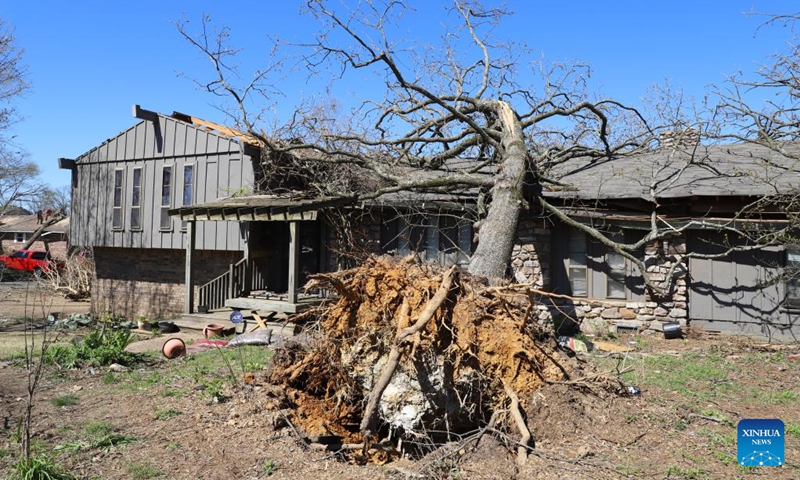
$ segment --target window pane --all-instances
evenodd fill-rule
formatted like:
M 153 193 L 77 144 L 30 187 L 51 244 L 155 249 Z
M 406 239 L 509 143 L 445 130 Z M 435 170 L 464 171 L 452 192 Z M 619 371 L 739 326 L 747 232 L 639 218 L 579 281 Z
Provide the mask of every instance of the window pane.
M 570 265 L 576 265 L 585 266 L 587 263 L 587 245 L 585 233 L 575 230 L 570 230 L 569 243 L 569 255 Z
M 114 209 L 113 210 L 113 220 L 112 227 L 115 228 L 122 228 L 122 223 L 121 210 L 122 209 L 116 208 Z
M 171 167 L 164 167 L 162 174 L 162 199 L 161 206 L 171 206 Z
M 587 296 L 586 268 L 577 268 L 571 267 L 569 270 L 569 274 L 570 282 L 572 290 L 572 295 L 577 296 Z
M 122 187 L 123 171 L 119 170 L 117 170 L 116 172 L 115 170 L 114 186 L 118 188 Z
M 137 168 L 133 170 L 132 202 L 132 206 L 140 206 L 141 179 L 141 168 Z
M 132 208 L 131 211 L 131 228 L 140 228 L 140 209 L 138 208 Z
M 32 259 L 41 260 L 45 259 L 47 255 L 45 252 L 34 252 L 31 256 Z
M 425 227 L 425 247 L 426 259 L 430 261 L 438 261 L 439 243 L 439 234 L 437 224 L 436 226 L 437 218 L 433 217 L 429 219 L 430 225 Z
M 607 298 L 626 298 L 624 280 L 625 282 L 625 276 L 624 272 L 618 272 L 610 272 L 607 278 Z
M 171 228 L 171 219 L 168 214 L 168 208 L 162 208 L 161 211 L 161 220 L 160 225 L 162 229 L 167 229 Z
M 193 165 L 188 165 L 184 167 L 183 201 L 182 205 L 186 206 L 192 204 L 193 192 Z
M 786 277 L 785 283 L 786 295 L 786 304 L 795 307 L 800 307 L 800 248 L 796 245 L 788 245 L 786 248 L 787 255 L 786 260 L 786 269 L 784 273 Z

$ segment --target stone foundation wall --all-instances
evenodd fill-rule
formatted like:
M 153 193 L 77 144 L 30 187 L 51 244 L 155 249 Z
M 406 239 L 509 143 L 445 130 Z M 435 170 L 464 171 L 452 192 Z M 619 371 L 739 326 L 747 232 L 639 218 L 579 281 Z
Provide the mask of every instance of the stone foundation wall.
M 96 314 L 108 313 L 130 319 L 145 316 L 152 319 L 173 317 L 184 312 L 185 287 L 185 251 L 170 249 L 141 249 L 96 247 L 94 251 L 95 271 L 92 290 L 92 311 Z M 230 263 L 234 263 L 243 257 L 240 251 L 197 251 L 195 259 L 195 303 L 199 286 L 226 271 Z

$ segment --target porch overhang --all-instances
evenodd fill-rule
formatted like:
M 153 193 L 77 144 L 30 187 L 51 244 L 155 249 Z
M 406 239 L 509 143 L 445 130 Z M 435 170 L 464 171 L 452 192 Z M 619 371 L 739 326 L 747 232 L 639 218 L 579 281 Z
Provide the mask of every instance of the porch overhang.
M 350 205 L 356 200 L 352 197 L 316 197 L 312 198 L 265 195 L 249 195 L 251 196 L 232 197 L 212 202 L 187 206 L 169 210 L 169 215 L 184 221 L 309 221 L 316 220 L 319 211 L 328 208 L 332 208 Z

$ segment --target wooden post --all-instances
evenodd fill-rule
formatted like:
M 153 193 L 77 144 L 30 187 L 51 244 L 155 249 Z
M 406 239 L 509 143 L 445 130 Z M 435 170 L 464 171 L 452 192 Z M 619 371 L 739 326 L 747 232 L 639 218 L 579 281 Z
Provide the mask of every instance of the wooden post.
M 297 303 L 297 291 L 299 276 L 299 254 L 300 250 L 299 227 L 299 223 L 296 221 L 291 221 L 289 225 L 290 234 L 289 253 L 288 291 L 288 303 Z
M 187 221 L 186 238 L 186 260 L 185 279 L 186 289 L 184 310 L 188 313 L 193 313 L 194 305 L 194 280 L 193 275 L 196 238 L 196 221 Z
M 227 298 L 233 298 L 236 296 L 235 287 L 235 277 L 234 264 L 230 262 L 228 273 L 228 285 Z

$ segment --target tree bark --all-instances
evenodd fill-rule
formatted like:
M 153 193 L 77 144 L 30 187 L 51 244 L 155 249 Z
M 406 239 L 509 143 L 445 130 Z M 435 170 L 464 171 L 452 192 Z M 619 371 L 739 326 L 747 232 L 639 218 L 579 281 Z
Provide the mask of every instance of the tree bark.
M 492 197 L 488 212 L 479 229 L 478 245 L 472 257 L 469 268 L 470 273 L 488 278 L 492 283 L 505 276 L 512 251 L 519 218 L 523 205 L 523 190 L 527 161 L 527 153 L 522 126 L 511 106 L 507 102 L 497 101 L 485 102 L 487 107 L 497 113 L 502 127 L 503 135 L 500 167 L 494 185 L 490 191 Z
M 66 217 L 63 215 L 53 215 L 43 222 L 22 247 L 21 250 L 28 250 L 33 244 L 42 234 L 46 228 L 56 223 Z

